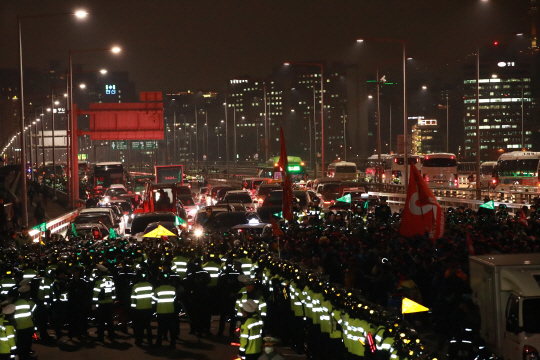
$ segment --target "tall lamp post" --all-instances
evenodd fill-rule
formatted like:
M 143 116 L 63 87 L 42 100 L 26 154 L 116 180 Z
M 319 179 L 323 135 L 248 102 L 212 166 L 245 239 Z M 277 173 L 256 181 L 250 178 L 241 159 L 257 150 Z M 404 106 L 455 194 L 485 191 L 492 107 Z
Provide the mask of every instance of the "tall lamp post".
M 225 132 L 226 148 L 226 152 L 227 172 L 227 178 L 229 178 L 230 174 L 229 157 L 229 153 L 228 134 L 228 106 L 226 101 L 223 105 L 224 105 L 225 113 Z
M 325 151 L 324 120 L 324 63 L 316 63 L 294 62 L 287 62 L 283 65 L 299 65 L 312 66 L 316 66 L 320 67 L 321 79 L 321 89 L 320 87 L 321 95 L 321 152 L 321 173 L 324 177 L 325 161 Z M 315 135 L 316 133 L 316 127 L 315 129 Z M 316 163 L 315 166 L 316 169 Z
M 407 191 L 408 187 L 409 173 L 407 167 L 409 166 L 408 161 L 407 134 L 408 136 L 407 115 L 406 87 L 406 40 L 392 39 L 370 38 L 362 38 L 357 40 L 358 44 L 359 43 L 366 41 L 391 42 L 398 42 L 402 44 L 402 51 L 403 91 L 403 116 L 404 138 L 404 152 L 405 176 L 405 190 Z
M 22 40 L 22 19 L 30 18 L 47 17 L 56 16 L 73 15 L 80 19 L 81 18 L 85 18 L 89 13 L 80 10 L 75 12 L 47 14 L 38 15 L 22 16 L 18 15 L 17 18 L 18 30 L 19 60 L 20 84 L 20 95 L 19 99 L 20 111 L 20 126 L 21 162 L 21 186 L 22 226 L 28 226 L 28 204 L 26 195 L 27 191 L 26 176 L 26 147 L 24 135 L 25 126 L 24 121 L 25 116 L 24 113 L 24 92 L 23 69 Z
M 71 205 L 75 210 L 79 193 L 78 162 L 77 124 L 77 114 L 74 113 L 73 108 L 73 74 L 72 55 L 74 54 L 81 53 L 110 51 L 116 54 L 122 50 L 118 47 L 111 47 L 113 48 L 99 49 L 73 50 L 69 50 L 69 102 L 70 106 L 69 111 L 69 120 L 70 128 L 69 137 L 70 151 L 68 151 L 69 165 L 68 174 L 70 174 L 71 188 Z

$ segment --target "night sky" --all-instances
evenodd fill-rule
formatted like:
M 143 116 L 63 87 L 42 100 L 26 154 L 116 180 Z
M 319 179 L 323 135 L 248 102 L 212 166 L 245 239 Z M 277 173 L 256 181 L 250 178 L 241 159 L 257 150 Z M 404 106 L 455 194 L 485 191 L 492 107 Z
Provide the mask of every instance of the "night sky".
M 485 2 L 478 0 L 310 0 L 269 0 L 265 1 L 197 0 L 188 1 L 172 0 L 96 0 L 74 1 L 46 0 L 0 0 L 0 68 L 14 68 L 18 67 L 17 15 L 31 15 L 86 10 L 91 14 L 84 20 L 66 16 L 23 19 L 23 54 L 25 67 L 47 68 L 49 60 L 60 60 L 66 64 L 69 50 L 101 48 L 117 45 L 124 49 L 120 56 L 104 53 L 78 54 L 73 63 L 85 64 L 87 69 L 127 70 L 140 91 L 224 90 L 228 78 L 246 74 L 258 77 L 268 75 L 274 67 L 285 61 L 333 61 L 356 62 L 369 67 L 377 61 L 400 60 L 401 50 L 398 44 L 355 44 L 358 37 L 402 38 L 407 40 L 408 54 L 428 69 L 441 69 L 446 63 L 455 64 L 467 54 L 474 52 L 476 45 L 507 38 L 518 32 L 531 32 L 526 19 L 528 0 L 492 0 Z

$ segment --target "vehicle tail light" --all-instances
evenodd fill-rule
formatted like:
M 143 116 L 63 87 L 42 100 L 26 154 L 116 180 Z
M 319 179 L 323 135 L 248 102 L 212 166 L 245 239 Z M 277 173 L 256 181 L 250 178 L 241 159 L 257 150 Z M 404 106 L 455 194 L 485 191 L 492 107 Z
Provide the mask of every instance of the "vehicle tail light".
M 382 178 L 385 179 L 386 175 L 384 174 L 382 174 Z
M 539 358 L 539 354 L 536 348 L 529 345 L 525 345 L 523 348 L 523 360 L 538 360 Z
M 497 183 L 497 179 L 492 179 L 492 183 L 495 184 Z

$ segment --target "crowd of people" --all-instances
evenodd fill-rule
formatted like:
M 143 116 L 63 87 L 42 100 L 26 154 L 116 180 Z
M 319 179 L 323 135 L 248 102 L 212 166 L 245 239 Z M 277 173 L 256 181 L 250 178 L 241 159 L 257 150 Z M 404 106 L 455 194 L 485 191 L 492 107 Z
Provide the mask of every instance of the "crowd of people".
M 239 356 L 248 359 L 279 359 L 274 346 L 279 342 L 313 359 L 374 357 L 407 358 L 437 354 L 430 351 L 444 348 L 450 339 L 458 337 L 464 328 L 473 329 L 477 337 L 480 323 L 479 312 L 472 300 L 468 277 L 468 255 L 475 254 L 532 252 L 540 251 L 537 235 L 540 224 L 540 209 L 537 203 L 523 209 L 528 223 L 519 222 L 503 205 L 496 210 L 446 209 L 446 236 L 433 242 L 426 235 L 406 238 L 399 235 L 400 213 L 392 213 L 382 198 L 377 204 L 360 202 L 343 211 L 324 212 L 315 201 L 306 212 L 296 211 L 293 222 L 280 223 L 282 234 L 241 232 L 231 233 L 207 233 L 196 239 L 184 232 L 177 239 L 137 241 L 128 237 L 105 240 L 46 234 L 41 245 L 33 242 L 25 229 L 2 239 L 1 288 L 4 328 L 12 327 L 15 345 L 3 346 L 2 341 L 13 341 L 0 333 L 0 356 L 17 354 L 23 360 L 29 358 L 35 326 L 39 341 L 63 343 L 68 338 L 83 342 L 92 341 L 115 341 L 115 331 L 128 332 L 128 323 L 131 318 L 135 345 L 161 348 L 164 342 L 174 350 L 179 338 L 179 314 L 185 313 L 192 333 L 200 337 L 229 336 L 239 339 Z M 431 313 L 399 317 L 402 297 L 407 297 L 431 309 Z M 415 330 L 438 334 L 438 343 L 431 350 Z M 211 333 L 211 314 L 220 315 L 218 332 Z M 97 327 L 97 338 L 88 337 L 88 328 Z M 152 335 L 151 324 L 157 321 L 157 336 Z

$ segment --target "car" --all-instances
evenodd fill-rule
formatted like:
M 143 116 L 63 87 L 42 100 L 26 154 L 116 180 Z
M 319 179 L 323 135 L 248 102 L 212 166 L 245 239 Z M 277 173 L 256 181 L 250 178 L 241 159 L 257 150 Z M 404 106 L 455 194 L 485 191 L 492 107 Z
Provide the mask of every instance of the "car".
M 278 190 L 282 190 L 282 186 L 279 184 L 261 184 L 257 189 L 256 195 L 256 200 L 260 206 L 263 203 L 266 197 L 271 191 Z
M 121 195 L 128 194 L 128 191 L 123 188 L 108 188 L 103 195 L 107 201 L 110 199 L 116 199 L 120 197 Z
M 126 229 L 126 234 L 129 234 L 137 239 L 137 241 L 142 241 L 144 232 L 148 225 L 152 223 L 161 222 L 175 222 L 175 214 L 172 212 L 159 211 L 155 212 L 140 213 L 135 214 L 131 223 L 131 227 Z
M 207 187 L 201 187 L 200 186 L 199 191 L 196 196 L 198 201 L 198 204 L 201 205 L 208 205 L 211 203 L 207 202 L 207 198 L 209 200 L 210 189 Z
M 115 225 L 111 226 L 113 227 L 117 227 L 118 226 L 120 221 L 115 213 L 111 208 L 107 207 L 94 207 L 96 208 L 91 208 L 81 209 L 79 212 L 79 216 L 87 215 L 92 214 L 102 214 L 106 215 L 110 217 L 110 223 Z
M 77 225 L 78 224 L 102 224 L 108 228 L 114 228 L 114 224 L 110 215 L 105 213 L 85 213 L 87 214 L 77 215 L 72 222 Z
M 114 200 L 110 200 L 109 202 L 110 204 L 114 204 L 120 206 L 124 214 L 124 215 L 128 215 L 132 213 L 133 211 L 133 206 L 130 199 L 128 198 L 119 198 L 121 199 Z
M 231 228 L 230 231 L 235 232 L 241 233 L 244 232 L 248 232 L 253 235 L 272 234 L 272 226 L 271 224 L 263 223 L 254 223 L 250 224 L 245 224 L 237 225 Z
M 181 196 L 182 195 L 188 195 L 192 196 L 192 192 L 190 187 L 185 185 L 177 185 L 176 188 L 177 195 Z
M 256 203 L 254 203 L 252 198 L 250 194 L 247 190 L 229 190 L 226 194 L 217 204 L 232 202 L 237 203 L 242 203 L 248 211 L 254 211 L 256 208 Z
M 223 189 L 234 190 L 238 190 L 237 188 L 226 185 L 216 185 L 218 186 L 214 186 L 210 189 L 210 193 L 211 203 L 213 204 L 217 203 L 217 195 L 219 191 Z
M 319 184 L 317 188 L 317 195 L 321 199 L 322 207 L 325 208 L 329 207 L 332 203 L 333 199 L 335 201 L 340 195 L 340 182 L 334 182 L 332 183 L 327 183 Z
M 78 237 L 87 238 L 87 237 L 92 238 L 94 237 L 93 232 L 96 228 L 99 230 L 103 239 L 108 239 L 110 232 L 109 228 L 102 223 L 77 223 L 79 224 L 74 223 L 75 230 Z M 70 237 L 73 236 L 72 230 L 73 226 L 69 226 L 66 233 L 66 237 Z
M 219 203 L 225 196 L 229 191 L 236 191 L 239 189 L 235 188 L 223 188 L 219 190 L 216 192 L 215 203 Z
M 243 180 L 243 186 L 245 190 L 246 190 L 253 196 L 255 195 L 257 190 L 258 186 L 268 181 L 268 179 L 264 178 L 247 178 Z
M 187 219 L 189 224 L 193 224 L 193 220 L 199 209 L 199 207 L 195 202 L 192 196 L 190 195 L 179 195 L 177 199 L 181 204 L 187 213 Z
M 202 226 L 204 230 L 209 231 L 225 232 L 237 225 L 261 223 L 261 220 L 255 212 L 245 211 L 237 211 L 235 212 L 219 212 L 214 215 Z
M 109 189 L 117 190 L 121 190 L 120 189 L 124 191 L 124 193 L 128 193 L 128 191 L 126 187 L 122 184 L 111 184 L 109 187 Z

